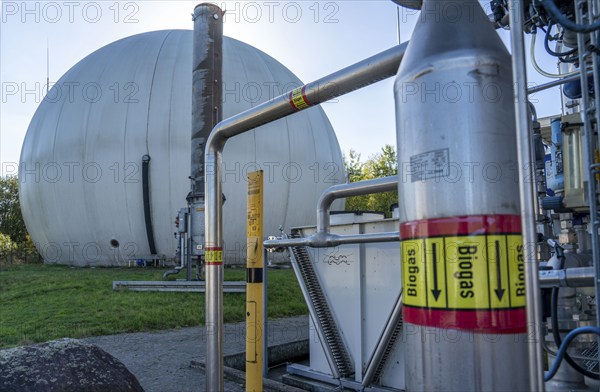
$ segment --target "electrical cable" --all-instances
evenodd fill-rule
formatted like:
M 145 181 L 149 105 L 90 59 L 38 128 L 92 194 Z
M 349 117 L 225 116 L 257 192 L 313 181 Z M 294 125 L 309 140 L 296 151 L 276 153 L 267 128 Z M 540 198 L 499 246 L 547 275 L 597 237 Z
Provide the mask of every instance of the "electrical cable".
M 532 64 L 538 73 L 544 76 L 549 78 L 560 79 L 566 77 L 573 76 L 579 74 L 581 71 L 577 70 L 562 74 L 555 74 L 549 73 L 543 70 L 537 63 L 535 55 L 535 48 L 536 38 L 537 34 L 535 28 L 532 32 L 532 35 L 530 49 L 530 55 Z
M 558 300 L 559 288 L 554 286 L 551 293 L 551 318 L 552 336 L 557 347 L 560 347 L 562 340 L 559 333 L 558 310 Z M 564 354 L 564 358 L 570 366 L 580 373 L 581 373 L 588 377 L 595 379 L 600 379 L 599 375 L 589 371 L 580 366 L 566 351 Z M 556 240 L 552 239 L 548 239 L 547 242 L 553 248 L 556 253 L 556 256 L 559 261 L 558 269 L 561 270 L 565 268 L 566 260 L 564 250 Z
M 564 357 L 566 360 L 566 351 L 569 345 L 573 339 L 579 335 L 584 334 L 595 334 L 600 336 L 600 328 L 596 327 L 589 326 L 585 326 L 574 329 L 569 333 L 561 345 L 556 358 L 550 369 L 544 376 L 544 380 L 547 382 L 551 380 L 556 374 Z
M 560 57 L 569 56 L 577 52 L 577 48 L 574 48 L 566 52 L 560 53 L 554 51 L 549 47 L 549 43 L 551 32 L 552 27 L 554 26 L 554 22 L 550 22 L 548 26 L 548 29 L 545 34 L 544 45 L 545 48 L 548 53 L 549 54 L 556 57 Z
M 553 20 L 558 24 L 565 28 L 574 32 L 581 33 L 587 33 L 595 31 L 600 29 L 600 21 L 597 21 L 589 25 L 585 25 L 579 24 L 571 20 L 559 10 L 558 6 L 555 4 L 554 0 L 541 0 L 541 3 L 546 11 Z
M 557 316 L 558 298 L 559 288 L 555 286 L 552 290 L 551 299 L 551 319 L 552 335 L 555 343 L 557 347 L 560 347 L 562 342 L 559 331 L 558 314 Z M 599 375 L 595 373 L 589 371 L 580 366 L 577 362 L 576 363 L 566 351 L 564 357 L 565 361 L 578 372 L 584 374 L 584 375 L 593 379 L 600 379 Z
M 559 287 L 553 287 L 551 294 L 551 319 L 552 335 L 556 346 L 562 348 L 562 340 L 559 333 L 558 310 L 558 301 Z M 586 376 L 596 380 L 600 379 L 599 375 L 580 366 L 565 350 L 563 356 L 567 363 L 577 371 Z M 554 240 L 549 240 L 548 242 L 554 249 L 556 253 L 556 256 L 560 262 L 558 269 L 565 269 L 566 258 L 564 254 L 564 249 Z M 555 361 L 555 362 L 559 362 L 560 349 Z

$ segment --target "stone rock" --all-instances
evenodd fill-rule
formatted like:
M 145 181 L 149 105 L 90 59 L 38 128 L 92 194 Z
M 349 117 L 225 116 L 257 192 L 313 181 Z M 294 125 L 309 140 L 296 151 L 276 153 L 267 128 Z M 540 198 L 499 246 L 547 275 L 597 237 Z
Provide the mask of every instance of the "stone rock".
M 0 392 L 143 392 L 143 389 L 136 378 L 120 361 L 97 346 L 83 343 L 73 339 L 63 339 L 37 345 L 0 350 Z

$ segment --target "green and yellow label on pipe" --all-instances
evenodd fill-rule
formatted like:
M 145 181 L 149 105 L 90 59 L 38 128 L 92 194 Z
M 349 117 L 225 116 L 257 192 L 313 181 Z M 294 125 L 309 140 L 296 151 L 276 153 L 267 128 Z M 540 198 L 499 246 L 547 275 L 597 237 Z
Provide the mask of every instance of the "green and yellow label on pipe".
M 246 392 L 258 392 L 263 390 L 263 335 L 262 331 L 263 309 L 263 203 L 263 170 L 248 173 L 247 225 L 247 272 L 246 301 Z

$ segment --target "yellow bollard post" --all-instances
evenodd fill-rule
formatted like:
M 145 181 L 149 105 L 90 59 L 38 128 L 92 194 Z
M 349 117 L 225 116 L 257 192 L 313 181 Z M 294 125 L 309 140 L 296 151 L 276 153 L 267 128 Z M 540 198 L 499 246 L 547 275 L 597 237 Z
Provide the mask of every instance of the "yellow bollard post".
M 262 341 L 263 297 L 263 179 L 263 170 L 248 174 L 247 235 L 247 271 L 246 300 L 246 392 L 261 392 L 263 388 L 263 345 Z

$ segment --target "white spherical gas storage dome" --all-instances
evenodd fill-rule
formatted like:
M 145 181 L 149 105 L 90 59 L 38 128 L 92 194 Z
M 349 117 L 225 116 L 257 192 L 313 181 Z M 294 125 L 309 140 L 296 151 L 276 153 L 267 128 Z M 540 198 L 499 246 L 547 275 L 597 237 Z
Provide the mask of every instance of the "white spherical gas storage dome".
M 79 265 L 122 265 L 132 259 L 148 257 L 150 253 L 145 224 L 142 179 L 142 159 L 147 153 L 151 158 L 149 173 L 151 213 L 157 253 L 169 257 L 175 257 L 176 247 L 174 220 L 190 189 L 192 63 L 192 32 L 184 29 L 143 33 L 114 42 L 89 55 L 69 70 L 53 87 L 34 115 L 23 144 L 19 177 L 21 206 L 28 231 L 47 263 Z M 224 218 L 225 261 L 241 263 L 245 258 L 246 202 L 247 193 L 246 172 L 262 168 L 265 173 L 265 235 L 279 233 L 279 227 L 315 224 L 315 204 L 324 188 L 344 180 L 342 156 L 334 131 L 321 108 L 317 107 L 287 117 L 230 140 L 224 151 L 223 191 L 225 196 Z M 300 85 L 300 80 L 281 64 L 261 51 L 239 41 L 225 37 L 223 45 L 223 118 L 229 117 Z

